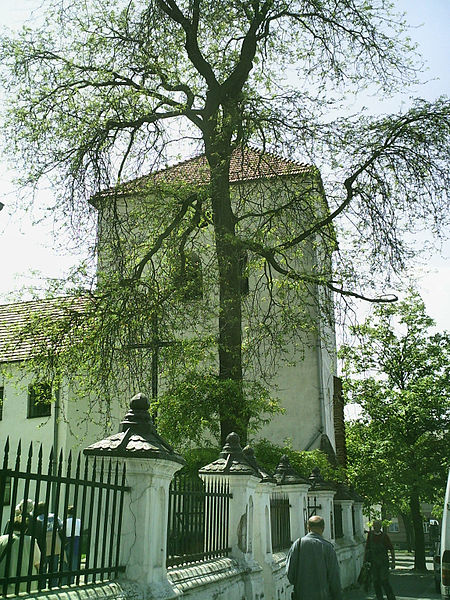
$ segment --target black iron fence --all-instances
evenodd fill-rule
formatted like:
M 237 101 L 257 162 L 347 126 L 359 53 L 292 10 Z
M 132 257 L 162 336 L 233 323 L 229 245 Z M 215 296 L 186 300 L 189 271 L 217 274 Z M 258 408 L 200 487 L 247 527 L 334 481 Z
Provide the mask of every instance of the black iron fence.
M 167 567 L 174 566 L 228 555 L 231 550 L 228 543 L 229 501 L 232 496 L 229 491 L 228 483 L 224 481 L 202 481 L 198 476 L 183 471 L 176 473 L 171 483 L 169 491 L 169 504 L 167 542 Z
M 307 498 L 307 504 L 304 510 L 304 523 L 305 531 L 307 531 L 307 525 L 309 518 L 318 514 L 322 507 L 322 505 L 317 503 L 317 497 L 308 495 Z
M 66 461 L 61 452 L 57 458 L 50 450 L 47 469 L 44 465 L 42 444 L 37 453 L 33 453 L 33 444 L 30 444 L 27 456 L 23 459 L 20 442 L 14 457 L 10 457 L 8 440 L 4 449 L 2 468 L 0 470 L 0 497 L 3 501 L 0 507 L 0 560 L 0 595 L 4 596 L 73 584 L 90 583 L 112 579 L 123 569 L 119 561 L 123 505 L 125 493 L 130 490 L 125 485 L 125 468 L 121 469 L 110 461 L 91 459 L 85 461 L 80 453 L 75 457 L 70 453 Z
M 290 518 L 290 507 L 288 495 L 277 492 L 272 495 L 270 501 L 270 513 L 272 545 L 272 550 L 276 552 L 290 547 L 291 543 Z
M 335 535 L 335 539 L 339 539 L 343 537 L 343 511 L 342 506 L 338 503 L 334 503 L 334 519 Z

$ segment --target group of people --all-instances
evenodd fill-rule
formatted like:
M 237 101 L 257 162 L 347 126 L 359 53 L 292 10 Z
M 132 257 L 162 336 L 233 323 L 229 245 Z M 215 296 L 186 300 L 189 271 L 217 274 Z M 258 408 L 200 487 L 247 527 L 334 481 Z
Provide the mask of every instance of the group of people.
M 289 582 L 295 587 L 292 596 L 292 600 L 343 600 L 338 561 L 334 546 L 323 537 L 325 523 L 322 517 L 315 515 L 308 520 L 308 534 L 294 542 L 287 557 L 286 572 Z M 377 520 L 368 534 L 364 554 L 364 563 L 370 564 L 370 571 L 377 600 L 383 600 L 383 589 L 386 594 L 387 600 L 395 600 L 395 596 L 389 581 L 389 553 L 391 557 L 391 566 L 395 569 L 395 556 L 394 549 L 388 535 L 382 531 L 382 522 Z
M 80 548 L 81 522 L 79 518 L 75 518 L 73 505 L 68 507 L 65 523 L 55 515 L 48 511 L 46 504 L 42 502 L 35 504 L 30 500 L 25 500 L 16 506 L 14 520 L 7 522 L 3 533 L 0 537 L 0 580 L 25 575 L 39 575 L 31 582 L 31 590 L 47 587 L 48 582 L 52 587 L 59 582 L 64 583 L 69 583 L 68 577 L 62 578 L 57 574 L 61 571 L 76 570 L 80 569 Z M 27 591 L 27 581 L 19 583 L 19 591 Z M 8 591 L 14 591 L 16 584 L 8 584 Z M 71 576 L 70 583 L 74 580 Z
M 14 521 L 6 524 L 4 534 L 0 536 L 0 580 L 20 574 L 40 575 L 31 585 L 31 589 L 45 588 L 48 581 L 52 587 L 58 582 L 69 583 L 67 577 L 63 579 L 58 576 L 59 571 L 76 570 L 80 568 L 80 555 L 81 520 L 75 517 L 73 506 L 68 507 L 65 524 L 52 513 L 48 513 L 46 503 L 38 503 L 35 507 L 31 499 L 22 502 L 16 507 Z M 322 517 L 315 515 L 308 520 L 308 534 L 294 542 L 288 554 L 286 566 L 286 573 L 289 581 L 294 587 L 292 600 L 343 600 L 338 561 L 334 546 L 323 537 L 325 523 Z M 389 580 L 389 563 L 388 552 L 391 556 L 391 566 L 395 569 L 395 555 L 393 546 L 387 534 L 383 532 L 381 521 L 374 521 L 372 530 L 368 533 L 363 562 L 369 563 L 375 592 L 377 600 L 383 600 L 383 589 L 388 600 L 396 600 Z M 27 591 L 27 582 L 20 582 L 19 591 Z M 11 592 L 16 585 L 11 585 Z

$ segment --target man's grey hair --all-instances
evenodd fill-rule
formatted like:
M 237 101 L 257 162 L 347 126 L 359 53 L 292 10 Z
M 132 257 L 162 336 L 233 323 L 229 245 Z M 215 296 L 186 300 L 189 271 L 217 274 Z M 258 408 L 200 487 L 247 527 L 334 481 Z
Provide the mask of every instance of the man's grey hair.
M 318 515 L 314 515 L 308 519 L 308 528 L 312 531 L 323 532 L 325 527 L 325 523 L 323 518 L 322 517 Z

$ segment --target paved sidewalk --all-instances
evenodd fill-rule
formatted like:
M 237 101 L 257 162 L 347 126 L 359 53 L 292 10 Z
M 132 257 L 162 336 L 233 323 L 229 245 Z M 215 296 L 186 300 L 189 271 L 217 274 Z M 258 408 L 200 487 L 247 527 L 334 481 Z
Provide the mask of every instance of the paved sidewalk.
M 397 600 L 440 600 L 440 594 L 435 592 L 434 581 L 431 562 L 427 564 L 429 571 L 425 574 L 412 572 L 413 560 L 412 556 L 403 553 L 398 555 L 397 562 L 397 568 L 391 572 L 391 583 Z M 347 590 L 344 593 L 344 600 L 372 600 L 376 598 L 372 589 L 367 593 L 358 588 L 357 589 Z

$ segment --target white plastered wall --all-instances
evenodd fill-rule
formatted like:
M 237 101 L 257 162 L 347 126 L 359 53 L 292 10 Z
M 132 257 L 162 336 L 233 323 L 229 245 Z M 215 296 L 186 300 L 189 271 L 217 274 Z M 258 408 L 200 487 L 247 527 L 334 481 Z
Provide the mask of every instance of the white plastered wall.
M 335 339 L 333 327 L 327 324 L 316 315 L 312 315 L 318 331 L 303 334 L 303 339 L 299 345 L 303 348 L 296 349 L 292 343 L 287 343 L 289 363 L 280 361 L 273 382 L 274 396 L 278 397 L 285 412 L 276 416 L 258 432 L 257 437 L 267 437 L 270 441 L 281 444 L 290 439 L 295 449 L 311 449 L 319 446 L 321 433 L 326 433 L 334 447 L 334 436 L 333 407 L 333 377 L 336 373 Z M 259 195 L 261 199 L 266 192 L 273 197 L 280 197 L 286 188 L 286 180 L 279 184 L 275 181 L 260 184 L 254 181 L 232 186 L 232 192 L 237 199 Z M 202 262 L 211 262 L 213 258 L 213 235 L 211 227 L 205 227 L 199 238 L 202 248 Z M 133 213 L 133 197 L 128 196 L 118 199 L 115 216 Z M 106 245 L 100 243 L 99 265 L 106 271 L 111 260 L 107 255 Z M 217 330 L 217 320 L 213 319 L 206 325 L 211 332 Z M 101 242 L 102 232 L 108 229 L 99 217 L 99 237 Z M 183 334 L 187 337 L 196 335 L 194 331 L 186 329 Z M 212 288 L 212 298 L 217 298 L 219 290 Z M 250 274 L 250 288 L 256 279 L 255 274 Z M 304 258 L 307 261 L 321 260 L 316 254 L 314 258 Z M 164 380 L 159 381 L 160 392 L 164 389 Z M 298 180 L 293 183 L 298 187 Z M 323 206 L 321 198 L 318 202 Z

